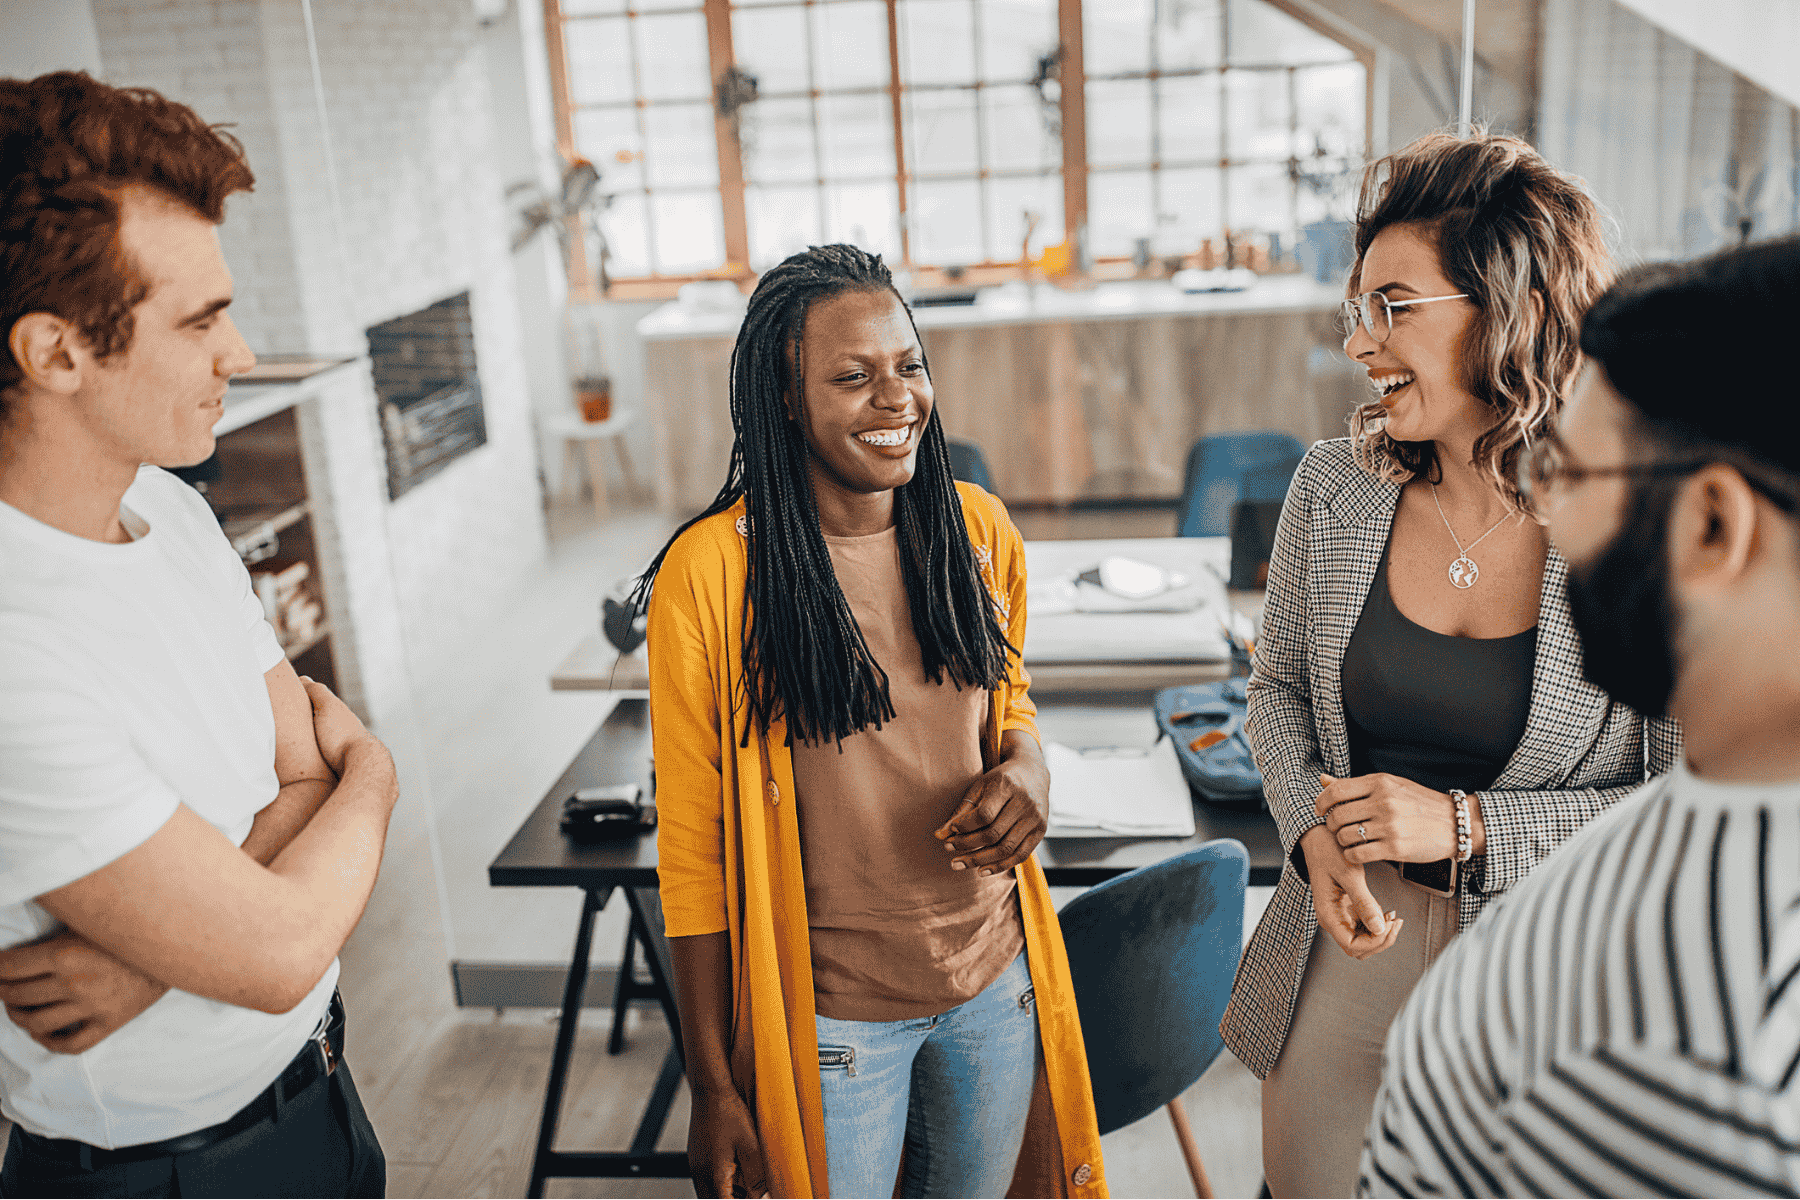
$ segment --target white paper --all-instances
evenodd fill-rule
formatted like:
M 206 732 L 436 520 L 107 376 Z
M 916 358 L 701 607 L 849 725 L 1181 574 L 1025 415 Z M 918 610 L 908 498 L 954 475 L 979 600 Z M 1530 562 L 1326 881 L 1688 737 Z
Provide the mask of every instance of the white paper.
M 1082 752 L 1052 741 L 1044 749 L 1051 777 L 1049 837 L 1189 837 L 1195 833 L 1192 799 L 1171 741 L 1165 737 L 1150 747 L 1101 748 Z

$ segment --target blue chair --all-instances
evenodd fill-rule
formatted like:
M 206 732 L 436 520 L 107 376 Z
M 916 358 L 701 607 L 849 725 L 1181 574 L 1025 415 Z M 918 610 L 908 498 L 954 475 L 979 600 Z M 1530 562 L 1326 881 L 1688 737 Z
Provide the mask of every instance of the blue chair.
M 972 442 L 958 439 L 946 439 L 953 477 L 958 480 L 975 484 L 991 493 L 995 491 L 987 463 L 979 446 Z
M 1100 1133 L 1107 1134 L 1166 1106 L 1198 1197 L 1213 1196 L 1179 1098 L 1215 1060 L 1223 1048 L 1219 1027 L 1240 957 L 1248 865 L 1245 847 L 1233 839 L 1220 839 L 1097 885 L 1066 905 L 1059 914 L 1081 1020 Z
M 1286 487 L 1306 448 L 1297 439 L 1278 430 L 1214 435 L 1198 439 L 1188 453 L 1182 499 L 1177 524 L 1177 537 L 1229 536 L 1232 507 L 1240 501 L 1282 501 L 1285 497 Z

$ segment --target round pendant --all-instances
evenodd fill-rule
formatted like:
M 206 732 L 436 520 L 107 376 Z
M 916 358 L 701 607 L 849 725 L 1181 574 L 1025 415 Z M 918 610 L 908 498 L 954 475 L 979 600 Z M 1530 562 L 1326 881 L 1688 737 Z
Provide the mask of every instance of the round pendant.
M 1479 569 L 1476 563 L 1464 555 L 1453 561 L 1448 570 L 1448 579 L 1458 589 L 1467 589 L 1475 585 L 1479 576 Z

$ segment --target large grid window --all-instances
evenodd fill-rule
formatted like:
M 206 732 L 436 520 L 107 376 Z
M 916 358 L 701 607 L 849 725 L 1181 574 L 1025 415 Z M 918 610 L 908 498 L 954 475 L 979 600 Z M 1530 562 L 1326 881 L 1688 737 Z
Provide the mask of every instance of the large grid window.
M 1301 226 L 1326 214 L 1308 181 L 1309 163 L 1360 161 L 1366 138 L 1367 58 L 1280 9 L 1278 0 L 728 0 L 548 0 L 559 122 L 565 152 L 594 160 L 613 199 L 602 217 L 614 280 L 668 280 L 759 271 L 811 243 L 850 240 L 905 266 L 1011 266 L 1085 227 L 1090 251 L 1101 260 L 1128 256 L 1148 236 L 1158 255 L 1187 252 L 1227 228 L 1290 240 Z
M 1083 7 L 1090 246 L 1098 257 L 1130 255 L 1145 236 L 1156 254 L 1192 252 L 1201 236 L 1221 237 L 1225 230 L 1291 239 L 1304 224 L 1322 218 L 1328 198 L 1307 183 L 1310 166 L 1360 160 L 1364 144 L 1366 68 L 1353 51 L 1261 0 L 1108 0 Z
M 563 0 L 563 41 L 567 63 L 567 103 L 572 110 L 574 152 L 593 161 L 603 173 L 603 187 L 614 196 L 602 219 L 611 256 L 609 271 L 613 276 L 634 277 L 693 274 L 719 268 L 726 260 L 706 14 L 693 0 L 675 7 L 642 2 L 629 7 L 621 0 Z

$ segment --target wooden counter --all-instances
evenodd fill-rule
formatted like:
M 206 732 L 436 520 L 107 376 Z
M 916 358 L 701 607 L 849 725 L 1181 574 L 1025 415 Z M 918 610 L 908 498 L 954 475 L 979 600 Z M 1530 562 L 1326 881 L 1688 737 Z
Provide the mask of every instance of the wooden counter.
M 1064 503 L 1079 500 L 1166 500 L 1179 496 L 1187 448 L 1202 434 L 1272 427 L 1306 441 L 1343 434 L 1349 408 L 1364 392 L 1359 373 L 1343 357 L 1332 321 L 1342 294 L 1302 276 L 1267 276 L 1246 292 L 1186 295 L 1161 281 L 1104 284 L 1084 293 L 1014 284 L 987 292 L 976 305 L 919 309 L 915 315 L 930 358 L 939 411 L 949 436 L 974 441 L 985 453 L 999 494 L 1009 502 Z M 657 502 L 664 511 L 693 512 L 710 502 L 724 478 L 732 438 L 727 397 L 729 363 L 740 313 L 691 314 L 672 302 L 645 317 L 637 326 L 647 354 L 646 407 L 655 442 Z

